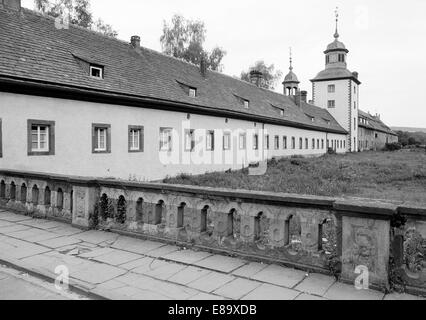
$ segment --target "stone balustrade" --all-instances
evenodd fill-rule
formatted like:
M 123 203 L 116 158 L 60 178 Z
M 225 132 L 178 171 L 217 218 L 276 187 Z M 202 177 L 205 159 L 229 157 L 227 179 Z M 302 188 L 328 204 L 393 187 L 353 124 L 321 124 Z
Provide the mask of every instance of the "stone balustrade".
M 220 252 L 253 260 L 280 263 L 309 271 L 335 274 L 344 282 L 352 283 L 365 277 L 368 270 L 369 287 L 385 290 L 392 287 L 404 288 L 407 292 L 426 295 L 426 265 L 424 256 L 426 245 L 426 208 L 397 203 L 359 199 L 345 199 L 241 190 L 234 190 L 163 184 L 130 182 L 0 170 L 0 206 L 35 216 L 62 220 L 83 228 L 99 228 L 130 235 L 174 243 L 209 251 Z

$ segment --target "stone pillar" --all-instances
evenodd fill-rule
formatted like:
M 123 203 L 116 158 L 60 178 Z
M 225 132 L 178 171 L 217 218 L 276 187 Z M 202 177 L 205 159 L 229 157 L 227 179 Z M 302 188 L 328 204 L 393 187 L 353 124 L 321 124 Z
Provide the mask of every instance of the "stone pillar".
M 280 216 L 273 219 L 270 219 L 269 236 L 269 241 L 272 247 L 278 247 L 276 248 L 283 247 L 285 244 L 285 225 L 286 219 L 280 215 Z
M 214 213 L 215 218 L 216 218 L 214 222 L 214 237 L 225 237 L 229 236 L 229 227 L 228 225 L 229 221 L 228 219 L 229 213 L 217 212 L 218 213 Z
M 255 217 L 249 216 L 241 216 L 241 225 L 240 236 L 242 241 L 246 243 L 253 243 L 255 240 Z
M 96 204 L 97 204 L 99 196 L 99 192 L 98 188 L 94 187 L 82 186 L 73 186 L 73 202 L 74 202 L 73 206 L 74 210 L 73 211 L 72 224 L 79 227 L 88 228 L 90 227 L 90 216 L 94 214 Z
M 342 254 L 341 258 L 342 266 L 342 280 L 349 283 L 355 284 L 356 280 L 364 279 L 368 279 L 369 287 L 373 289 L 385 289 L 389 288 L 389 277 L 390 239 L 390 219 L 396 213 L 396 209 L 393 205 L 372 201 L 354 202 L 356 201 L 337 201 L 334 206 L 338 213 L 342 218 L 342 229 L 341 246 Z
M 319 222 L 314 215 L 316 214 L 300 214 L 301 230 L 301 238 L 302 246 L 303 250 L 308 251 L 306 252 L 314 253 L 318 252 L 319 240 Z

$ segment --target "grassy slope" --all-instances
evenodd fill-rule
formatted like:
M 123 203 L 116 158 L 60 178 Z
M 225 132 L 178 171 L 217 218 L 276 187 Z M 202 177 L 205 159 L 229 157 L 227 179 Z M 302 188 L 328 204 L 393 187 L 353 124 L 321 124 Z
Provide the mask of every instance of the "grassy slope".
M 247 170 L 234 171 L 230 173 L 210 173 L 199 176 L 182 175 L 178 177 L 165 179 L 164 183 L 197 185 L 213 187 L 236 188 L 292 193 L 308 194 L 330 196 L 349 196 L 417 202 L 426 204 L 426 153 L 417 151 L 413 152 L 405 150 L 396 152 L 370 152 L 341 155 L 327 155 L 320 158 L 302 159 L 282 159 L 275 162 L 271 161 L 268 165 L 267 175 L 261 176 L 249 176 Z

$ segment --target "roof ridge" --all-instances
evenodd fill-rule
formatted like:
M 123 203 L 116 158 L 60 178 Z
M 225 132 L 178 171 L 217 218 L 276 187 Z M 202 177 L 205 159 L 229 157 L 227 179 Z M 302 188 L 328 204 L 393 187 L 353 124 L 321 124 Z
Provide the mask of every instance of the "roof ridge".
M 114 40 L 123 44 L 125 44 L 129 45 L 130 43 L 118 38 L 106 35 L 101 32 L 91 29 L 87 28 L 71 23 L 69 23 L 69 27 L 84 31 L 112 40 Z M 55 21 L 57 19 L 56 18 L 45 13 L 35 10 L 24 7 L 22 7 L 22 11 L 26 11 L 26 13 L 32 14 L 46 19 Z

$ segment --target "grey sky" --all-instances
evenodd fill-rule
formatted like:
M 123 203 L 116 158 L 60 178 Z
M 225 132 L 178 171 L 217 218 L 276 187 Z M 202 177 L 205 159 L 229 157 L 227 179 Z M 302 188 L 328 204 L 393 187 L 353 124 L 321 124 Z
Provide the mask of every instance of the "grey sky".
M 211 49 L 215 44 L 227 50 L 227 55 L 223 61 L 225 74 L 238 75 L 259 59 L 263 59 L 267 63 L 273 63 L 286 74 L 288 70 L 289 47 L 293 47 L 294 63 L 294 70 L 301 82 L 301 88 L 307 90 L 311 96 L 311 79 L 324 68 L 325 61 L 323 52 L 328 44 L 333 41 L 334 25 L 334 8 L 339 5 L 340 16 L 339 31 L 341 40 L 349 50 L 348 67 L 351 71 L 358 71 L 362 85 L 360 93 L 360 108 L 371 113 L 380 113 L 387 124 L 395 126 L 405 126 L 426 127 L 426 99 L 424 93 L 426 70 L 426 24 L 424 16 L 426 12 L 426 0 L 388 1 L 347 0 L 343 1 L 327 0 L 305 0 L 301 1 L 275 0 L 209 0 L 146 0 L 142 1 L 130 0 L 92 0 L 92 10 L 96 16 L 111 24 L 118 30 L 120 39 L 129 40 L 131 35 L 141 35 L 142 45 L 155 50 L 161 51 L 159 39 L 162 33 L 163 20 L 170 20 L 173 14 L 180 13 L 187 18 L 203 20 L 207 28 L 206 48 Z M 23 5 L 33 9 L 33 0 L 23 0 Z M 282 91 L 280 84 L 276 90 Z

